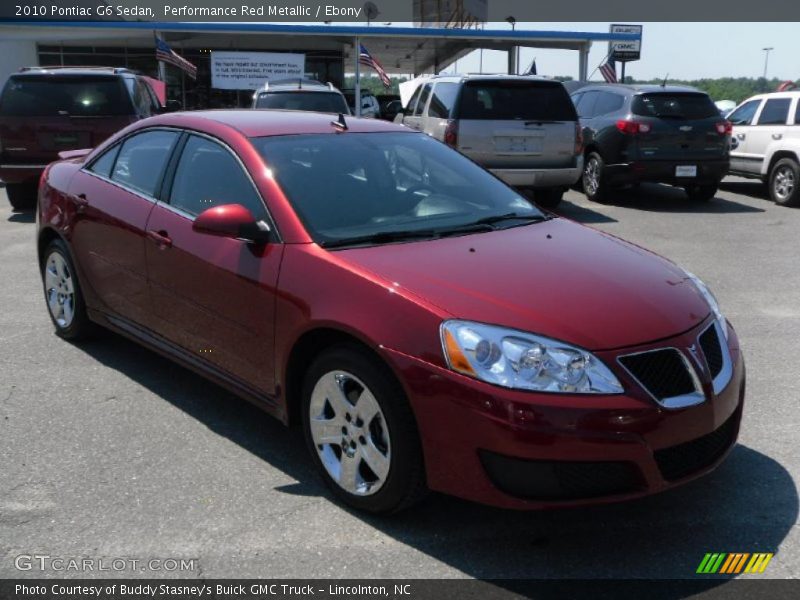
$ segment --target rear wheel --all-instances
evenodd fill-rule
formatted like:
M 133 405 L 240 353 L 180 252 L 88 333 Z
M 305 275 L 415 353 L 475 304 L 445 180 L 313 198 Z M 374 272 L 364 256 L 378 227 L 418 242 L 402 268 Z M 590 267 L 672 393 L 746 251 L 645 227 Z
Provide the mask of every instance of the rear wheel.
M 403 391 L 383 364 L 355 346 L 343 345 L 326 350 L 312 365 L 305 376 L 303 388 L 303 426 L 308 447 L 325 482 L 336 496 L 352 507 L 374 513 L 393 513 L 408 507 L 420 500 L 426 492 L 422 451 L 414 417 Z
M 535 203 L 544 208 L 555 208 L 562 200 L 564 192 L 563 188 L 548 188 L 544 189 L 534 189 L 532 192 L 532 196 Z
M 584 192 L 588 199 L 595 202 L 603 202 L 607 196 L 608 186 L 604 179 L 603 171 L 605 166 L 602 158 L 598 153 L 592 152 L 586 158 L 584 169 L 581 181 Z
M 74 267 L 64 242 L 60 240 L 54 240 L 46 248 L 42 265 L 42 272 L 44 293 L 50 317 L 55 327 L 56 334 L 63 338 L 74 341 L 85 338 L 91 333 L 92 325 L 87 316 L 84 300 Z
M 783 158 L 776 162 L 770 173 L 769 180 L 769 190 L 770 196 L 775 203 L 784 206 L 800 206 L 800 165 L 794 160 L 790 158 Z
M 36 204 L 37 190 L 36 186 L 32 184 L 18 184 L 6 184 L 6 192 L 11 206 L 13 210 L 18 211 L 29 210 L 34 208 Z
M 698 202 L 707 202 L 713 199 L 716 195 L 718 191 L 718 184 L 712 184 L 710 185 L 700 185 L 688 186 L 684 188 L 689 199 Z

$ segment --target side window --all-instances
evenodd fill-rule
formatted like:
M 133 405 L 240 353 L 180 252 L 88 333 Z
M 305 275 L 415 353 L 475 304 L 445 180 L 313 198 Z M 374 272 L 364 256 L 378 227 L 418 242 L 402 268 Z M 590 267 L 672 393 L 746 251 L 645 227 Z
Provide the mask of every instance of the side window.
M 587 91 L 582 97 L 576 107 L 579 117 L 584 118 L 590 118 L 594 116 L 594 106 L 598 95 L 598 91 Z
M 451 114 L 458 93 L 459 85 L 453 82 L 440 82 L 435 85 L 428 109 L 428 115 L 439 118 L 449 118 Z
M 593 116 L 597 116 L 609 114 L 615 112 L 621 108 L 624 102 L 623 96 L 609 92 L 600 92 L 597 97 L 592 112 Z
M 783 125 L 787 123 L 788 114 L 791 102 L 791 98 L 778 98 L 767 100 L 758 118 L 758 125 Z
M 430 95 L 431 88 L 431 84 L 426 84 L 423 88 L 414 111 L 414 116 L 420 116 L 424 109 L 428 99 Z
M 197 215 L 211 207 L 227 204 L 240 204 L 249 209 L 258 220 L 266 215 L 266 211 L 258 194 L 237 159 L 226 148 L 215 142 L 199 136 L 190 136 L 182 152 L 175 174 L 170 197 L 170 204 L 192 215 Z
M 422 90 L 422 86 L 418 86 L 412 95 L 406 108 L 407 110 L 407 114 L 412 114 L 416 107 L 419 96 Z
M 151 113 L 157 113 L 161 107 L 160 102 L 154 91 L 148 83 L 141 82 L 142 87 L 144 91 L 149 99 L 151 109 Z
M 153 130 L 132 136 L 124 142 L 117 158 L 111 178 L 119 183 L 150 196 L 154 196 L 160 178 L 178 136 L 175 131 Z
M 794 119 L 794 124 L 799 125 L 800 125 L 800 98 L 797 102 Z
M 728 116 L 728 120 L 734 125 L 751 125 L 758 108 L 762 100 L 752 100 L 742 105 Z
M 580 101 L 584 94 L 582 91 L 571 96 L 571 99 L 573 103 L 573 105 L 577 107 L 577 106 L 580 102 Z
M 120 148 L 119 143 L 106 151 L 89 166 L 88 170 L 101 176 L 108 178 L 111 176 L 111 171 Z

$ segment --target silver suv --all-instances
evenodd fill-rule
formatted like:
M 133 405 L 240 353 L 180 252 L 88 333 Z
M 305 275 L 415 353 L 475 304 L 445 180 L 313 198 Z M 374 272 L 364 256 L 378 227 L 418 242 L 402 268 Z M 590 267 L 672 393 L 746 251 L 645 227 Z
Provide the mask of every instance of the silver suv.
M 532 192 L 533 199 L 542 206 L 553 207 L 558 204 L 567 188 L 575 183 L 583 172 L 582 135 L 575 109 L 565 88 L 560 82 L 529 76 L 497 75 L 454 75 L 434 77 L 419 86 L 395 121 L 424 132 L 448 144 L 490 171 L 509 185 Z
M 351 114 L 344 96 L 336 87 L 329 83 L 325 84 L 312 79 L 296 78 L 268 82 L 261 88 L 254 93 L 252 108 L 257 109 L 275 109 L 309 111 L 337 114 L 342 113 L 346 115 Z
M 730 173 L 749 178 L 758 178 L 768 184 L 770 196 L 778 204 L 788 206 L 800 206 L 800 91 L 791 91 L 758 95 L 746 100 L 727 116 L 733 127 L 730 156 Z

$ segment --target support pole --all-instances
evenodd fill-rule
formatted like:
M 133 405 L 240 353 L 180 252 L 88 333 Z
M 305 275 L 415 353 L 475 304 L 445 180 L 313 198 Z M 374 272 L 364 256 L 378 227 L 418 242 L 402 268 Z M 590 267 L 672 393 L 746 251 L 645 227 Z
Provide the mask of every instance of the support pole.
M 359 62 L 360 50 L 360 44 L 359 37 L 355 35 L 354 42 L 355 74 L 355 117 L 361 117 L 361 104 L 360 81 L 360 66 Z
M 158 79 L 166 84 L 166 76 L 165 63 L 162 61 L 157 61 L 158 71 Z M 163 40 L 163 36 L 161 32 L 155 31 L 154 34 L 157 39 Z
M 579 73 L 578 80 L 582 82 L 587 81 L 588 77 L 588 67 L 589 51 L 591 46 L 591 42 L 587 42 L 580 47 L 579 52 Z
M 622 62 L 621 71 L 621 78 L 620 82 L 625 84 L 626 70 L 626 62 Z
M 507 53 L 508 59 L 508 63 L 507 74 L 516 74 L 517 70 L 516 61 L 516 47 L 510 47 Z

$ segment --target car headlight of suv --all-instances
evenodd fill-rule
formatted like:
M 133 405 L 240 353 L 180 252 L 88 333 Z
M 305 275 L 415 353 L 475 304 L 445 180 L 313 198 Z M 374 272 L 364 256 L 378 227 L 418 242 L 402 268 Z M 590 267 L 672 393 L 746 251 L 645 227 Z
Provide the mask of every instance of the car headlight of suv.
M 720 326 L 727 341 L 729 335 L 727 322 L 723 314 L 715 297 L 706 284 L 691 272 L 684 270 L 686 275 L 694 285 L 697 290 L 707 303 Z
M 461 320 L 448 320 L 441 324 L 441 339 L 448 366 L 454 371 L 489 383 L 509 388 L 534 391 L 561 393 L 594 394 L 615 394 L 624 392 L 622 386 L 614 375 L 603 362 L 586 350 L 552 339 L 511 329 Z

